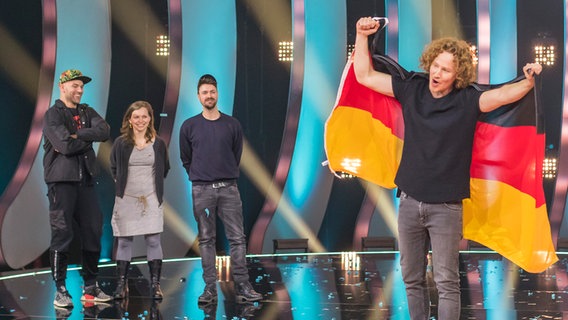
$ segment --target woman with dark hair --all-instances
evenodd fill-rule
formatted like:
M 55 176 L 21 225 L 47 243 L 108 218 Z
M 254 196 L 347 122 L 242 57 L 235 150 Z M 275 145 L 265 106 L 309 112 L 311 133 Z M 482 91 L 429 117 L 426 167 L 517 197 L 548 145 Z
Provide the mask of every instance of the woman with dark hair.
M 136 101 L 129 106 L 123 118 L 120 136 L 116 139 L 113 145 L 110 158 L 112 175 L 115 181 L 116 197 L 112 217 L 113 235 L 117 238 L 116 260 L 118 277 L 118 284 L 114 294 L 114 299 L 122 299 L 127 298 L 128 294 L 127 274 L 132 256 L 133 237 L 143 235 L 146 241 L 147 257 L 151 279 L 151 295 L 153 299 L 162 299 L 163 295 L 160 286 L 160 278 L 163 255 L 160 236 L 163 231 L 163 200 L 164 180 L 170 168 L 166 143 L 157 135 L 154 125 L 153 109 L 147 101 Z

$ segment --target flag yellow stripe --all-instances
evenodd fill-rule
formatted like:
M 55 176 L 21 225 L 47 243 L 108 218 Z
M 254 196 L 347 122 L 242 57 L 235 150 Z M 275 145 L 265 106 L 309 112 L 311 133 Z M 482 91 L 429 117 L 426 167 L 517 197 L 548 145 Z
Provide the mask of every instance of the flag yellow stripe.
M 399 166 L 402 150 L 403 141 L 392 134 L 391 129 L 372 117 L 371 113 L 360 109 L 342 106 L 337 106 L 326 123 L 325 144 L 330 170 L 335 171 L 340 171 L 349 173 L 388 188 L 395 188 L 394 178 Z
M 545 204 L 537 207 L 535 199 L 530 195 L 523 193 L 509 185 L 498 181 L 492 181 L 481 179 L 471 179 L 471 198 L 464 200 L 464 213 L 463 217 L 464 233 L 464 238 L 472 240 L 482 244 L 489 248 L 498 252 L 528 272 L 538 273 L 543 271 L 558 260 L 551 237 L 550 227 Z

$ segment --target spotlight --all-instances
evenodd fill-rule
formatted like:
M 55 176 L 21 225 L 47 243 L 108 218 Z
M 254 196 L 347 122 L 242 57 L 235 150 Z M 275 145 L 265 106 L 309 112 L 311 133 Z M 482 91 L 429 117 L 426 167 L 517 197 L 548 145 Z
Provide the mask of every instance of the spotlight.
M 551 37 L 547 32 L 537 34 L 537 38 L 532 41 L 535 58 L 535 62 L 539 63 L 544 66 L 552 66 L 555 64 L 556 56 L 555 58 L 556 53 L 557 43 L 555 39 Z
M 335 173 L 337 177 L 341 178 L 342 179 L 350 179 L 355 178 L 355 176 L 347 172 L 337 171 Z
M 478 55 L 478 49 L 476 45 L 475 44 L 471 44 L 470 47 L 470 51 L 472 56 L 473 64 L 476 65 L 477 65 L 479 60 Z
M 355 158 L 344 158 L 341 163 L 341 166 L 346 169 L 346 171 L 357 173 L 359 168 L 361 167 L 361 159 Z
M 278 44 L 278 60 L 282 62 L 292 62 L 293 60 L 293 42 L 291 41 L 280 41 Z
M 352 55 L 355 48 L 355 45 L 353 44 L 349 44 L 347 47 L 347 55 L 348 61 L 351 57 L 351 55 Z
M 216 256 L 216 267 L 218 280 L 227 282 L 230 281 L 231 267 L 231 263 L 230 256 Z
M 166 35 L 160 35 L 156 37 L 156 56 L 169 56 L 170 42 L 169 37 Z
M 355 252 L 341 252 L 341 264 L 343 268 L 343 270 L 355 270 L 359 271 L 361 268 L 361 260 L 359 255 Z
M 544 179 L 553 179 L 556 177 L 557 171 L 557 159 L 553 157 L 548 157 L 543 160 L 542 175 Z

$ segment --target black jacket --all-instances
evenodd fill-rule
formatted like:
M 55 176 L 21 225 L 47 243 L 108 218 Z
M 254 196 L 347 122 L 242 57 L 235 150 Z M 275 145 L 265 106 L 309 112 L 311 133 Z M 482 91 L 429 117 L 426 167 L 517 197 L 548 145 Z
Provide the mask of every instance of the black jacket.
M 123 198 L 128 176 L 128 164 L 134 145 L 130 143 L 124 138 L 121 136 L 114 141 L 111 152 L 110 161 L 111 172 L 115 182 L 115 195 L 121 198 Z M 160 204 L 163 202 L 164 184 L 164 180 L 170 168 L 168 152 L 165 142 L 161 138 L 156 137 L 153 147 L 155 155 L 154 172 L 154 178 L 157 198 Z
M 81 123 L 81 129 L 77 129 L 77 125 L 71 112 L 59 98 L 52 107 L 47 110 L 44 116 L 44 143 L 43 147 L 45 152 L 43 160 L 44 170 L 44 178 L 46 183 L 61 182 L 78 182 L 82 180 L 84 172 L 82 162 L 91 177 L 97 174 L 96 156 L 92 146 L 93 142 L 101 142 L 109 139 L 110 128 L 103 118 L 92 108 L 85 104 L 79 104 L 77 108 Z M 74 134 L 78 135 L 76 139 L 70 136 Z

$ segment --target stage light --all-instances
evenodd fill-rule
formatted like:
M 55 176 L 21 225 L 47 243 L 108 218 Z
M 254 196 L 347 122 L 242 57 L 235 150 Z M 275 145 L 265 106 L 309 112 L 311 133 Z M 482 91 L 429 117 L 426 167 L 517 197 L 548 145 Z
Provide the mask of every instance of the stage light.
M 351 57 L 351 55 L 352 55 L 355 48 L 355 45 L 353 44 L 349 44 L 347 47 L 347 55 L 348 61 Z
M 336 176 L 342 179 L 350 179 L 355 178 L 355 176 L 347 172 L 346 172 L 339 171 L 335 172 Z
M 555 39 L 550 37 L 548 33 L 538 33 L 537 38 L 532 41 L 535 58 L 535 62 L 539 63 L 544 66 L 554 66 L 556 59 L 556 50 L 557 44 Z
M 280 41 L 278 44 L 278 60 L 284 62 L 292 62 L 293 60 L 293 42 L 291 41 Z
M 166 35 L 160 35 L 156 37 L 156 56 L 169 56 L 170 42 L 169 37 Z
M 356 252 L 341 252 L 341 264 L 343 268 L 343 270 L 354 270 L 359 271 L 361 268 L 361 260 L 359 254 L 358 256 Z
M 216 266 L 218 281 L 225 282 L 231 281 L 230 277 L 231 273 L 231 263 L 230 256 L 216 256 Z
M 475 66 L 477 65 L 479 60 L 478 53 L 478 49 L 476 45 L 475 44 L 471 44 L 470 46 L 470 50 L 472 57 L 473 63 Z
M 555 47 L 553 46 L 536 46 L 534 47 L 535 55 L 535 62 L 542 64 L 540 65 L 545 65 L 549 66 L 554 65 L 555 61 Z
M 553 179 L 556 177 L 557 171 L 557 159 L 555 158 L 546 158 L 543 160 L 542 175 L 544 179 Z
M 352 158 L 344 158 L 341 163 L 341 166 L 346 169 L 346 171 L 357 173 L 359 168 L 361 167 L 361 159 L 356 158 L 350 159 Z

